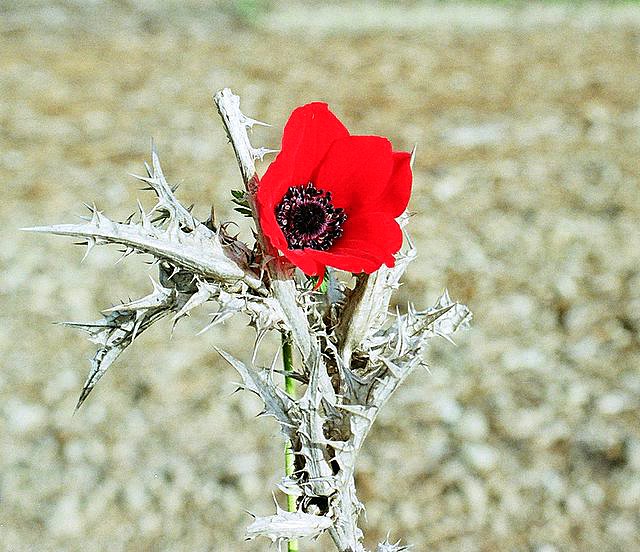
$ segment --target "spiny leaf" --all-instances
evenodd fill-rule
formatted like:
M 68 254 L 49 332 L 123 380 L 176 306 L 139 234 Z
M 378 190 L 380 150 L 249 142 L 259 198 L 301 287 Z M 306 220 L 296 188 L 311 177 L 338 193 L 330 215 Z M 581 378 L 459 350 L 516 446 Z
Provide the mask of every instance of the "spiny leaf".
M 332 519 L 326 516 L 321 516 L 309 514 L 302 512 L 288 512 L 278 509 L 278 513 L 272 516 L 258 517 L 247 527 L 245 535 L 246 540 L 251 540 L 259 536 L 267 537 L 273 542 L 280 542 L 288 539 L 311 538 L 318 536 L 333 525 Z
M 82 329 L 89 333 L 91 341 L 100 345 L 91 361 L 91 367 L 75 408 L 76 412 L 86 399 L 98 382 L 117 358 L 137 337 L 154 323 L 172 312 L 176 307 L 176 297 L 175 292 L 157 289 L 153 293 L 142 299 L 107 310 L 104 319 L 91 323 L 65 323 L 66 325 Z
M 293 424 L 289 413 L 293 406 L 293 400 L 270 381 L 267 374 L 263 371 L 259 371 L 247 366 L 241 361 L 228 353 L 216 347 L 213 348 L 232 366 L 236 369 L 242 378 L 246 389 L 255 393 L 263 400 L 265 407 L 265 412 L 276 418 L 280 424 L 283 431 L 287 436 L 291 436 Z

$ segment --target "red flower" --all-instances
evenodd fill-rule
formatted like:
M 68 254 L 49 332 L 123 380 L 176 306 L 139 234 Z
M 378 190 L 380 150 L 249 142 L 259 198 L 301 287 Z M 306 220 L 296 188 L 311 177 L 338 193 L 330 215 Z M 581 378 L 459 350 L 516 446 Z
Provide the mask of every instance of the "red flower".
M 391 143 L 385 138 L 377 136 L 353 136 L 329 110 L 327 104 L 315 102 L 298 108 L 293 111 L 284 129 L 281 151 L 268 168 L 258 187 L 257 200 L 261 229 L 274 247 L 307 275 L 323 277 L 326 265 L 355 273 L 376 271 L 383 263 L 390 267 L 394 265 L 394 255 L 402 245 L 402 232 L 395 219 L 405 210 L 410 196 L 412 180 L 409 152 L 392 152 Z

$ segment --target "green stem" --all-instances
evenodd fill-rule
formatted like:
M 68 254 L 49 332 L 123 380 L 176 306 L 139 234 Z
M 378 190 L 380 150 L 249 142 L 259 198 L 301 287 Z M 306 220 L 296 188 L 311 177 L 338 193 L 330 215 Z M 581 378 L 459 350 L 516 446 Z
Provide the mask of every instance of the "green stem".
M 296 387 L 296 383 L 295 379 L 286 374 L 293 372 L 293 361 L 291 337 L 288 333 L 282 332 L 282 345 L 283 365 L 285 373 L 285 390 L 290 397 L 295 398 Z M 294 464 L 295 456 L 292 447 L 291 442 L 287 440 L 285 447 L 285 474 L 290 477 L 294 472 Z M 287 512 L 296 512 L 296 497 L 291 495 L 287 495 Z M 299 552 L 298 540 L 288 540 L 287 552 Z

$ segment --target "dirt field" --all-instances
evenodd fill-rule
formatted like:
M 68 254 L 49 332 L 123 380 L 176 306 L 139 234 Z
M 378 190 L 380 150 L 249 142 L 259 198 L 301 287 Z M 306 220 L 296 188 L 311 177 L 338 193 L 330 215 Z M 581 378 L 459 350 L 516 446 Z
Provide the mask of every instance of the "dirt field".
M 96 250 L 81 264 L 82 251 L 65 239 L 18 232 L 18 227 L 73 221 L 86 200 L 118 219 L 133 211 L 136 197 L 151 202 L 126 173 L 142 171 L 153 136 L 170 181 L 182 183 L 178 196 L 203 216 L 214 202 L 218 216 L 232 218 L 228 191 L 241 185 L 235 162 L 211 103 L 212 92 L 227 85 L 241 95 L 244 111 L 275 126 L 254 131 L 254 145 L 277 146 L 282 126 L 293 107 L 312 100 L 325 100 L 354 133 L 386 134 L 400 150 L 418 144 L 410 230 L 420 252 L 397 299 L 430 306 L 444 287 L 475 312 L 473 329 L 458 337 L 458 348 L 439 341 L 428 354 L 432 373 L 415 373 L 379 418 L 360 458 L 359 493 L 367 509 L 367 545 L 371 547 L 389 531 L 421 551 L 639 551 L 640 545 L 640 7 L 605 4 L 500 6 L 392 2 L 313 9 L 310 3 L 241 2 L 236 9 L 206 7 L 199 3 L 79 2 L 0 2 L 0 182 L 3 188 L 0 209 L 0 548 L 8 551 L 109 550 L 143 551 L 268 550 L 268 542 L 241 542 L 249 511 L 263 516 L 274 511 L 271 491 L 281 472 L 282 443 L 274 422 L 260 418 L 257 399 L 233 392 L 236 375 L 212 351 L 214 342 L 243 357 L 250 334 L 240 319 L 196 338 L 208 319 L 207 309 L 178 326 L 171 341 L 168 322 L 150 330 L 112 369 L 77 415 L 71 415 L 93 351 L 82 335 L 52 322 L 98 318 L 98 311 L 122 298 L 144 295 L 150 286 L 141 258 L 115 265 L 116 250 Z M 303 551 L 331 550 L 327 540 L 304 544 Z

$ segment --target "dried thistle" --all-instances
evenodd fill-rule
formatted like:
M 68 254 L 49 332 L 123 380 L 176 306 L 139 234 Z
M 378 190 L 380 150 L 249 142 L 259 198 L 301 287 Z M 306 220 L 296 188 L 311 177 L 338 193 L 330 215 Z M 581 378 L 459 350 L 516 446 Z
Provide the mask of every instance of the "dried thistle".
M 300 353 L 301 365 L 286 375 L 305 384 L 304 394 L 298 398 L 276 385 L 273 367 L 257 366 L 255 350 L 243 361 L 218 348 L 219 353 L 240 374 L 243 388 L 261 397 L 265 413 L 274 417 L 291 445 L 291 468 L 278 487 L 288 496 L 289 512 L 278 508 L 275 515 L 256 518 L 246 530 L 247 539 L 263 536 L 277 543 L 316 536 L 328 531 L 339 552 L 363 552 L 363 534 L 357 524 L 364 507 L 357 498 L 354 478 L 357 456 L 379 411 L 402 382 L 421 363 L 427 341 L 435 335 L 450 339 L 452 334 L 469 323 L 471 314 L 467 307 L 452 301 L 446 291 L 430 309 L 418 310 L 410 303 L 405 314 L 389 313 L 390 298 L 416 251 L 404 228 L 409 216 L 401 214 L 396 220 L 405 233 L 405 247 L 386 266 L 358 275 L 351 289 L 332 270 L 326 270 L 326 291 L 312 291 L 292 277 L 293 268 L 264 235 L 255 198 L 260 185 L 254 162 L 273 150 L 252 147 L 246 130 L 261 122 L 245 116 L 239 109 L 239 98 L 226 88 L 213 97 L 238 160 L 246 192 L 233 193 L 242 213 L 252 215 L 256 224 L 256 245 L 250 247 L 225 232 L 225 224 L 198 220 L 179 203 L 164 176 L 155 147 L 145 175 L 135 177 L 145 182 L 158 198 L 155 207 L 147 214 L 139 203 L 137 216 L 122 222 L 114 222 L 92 206 L 86 222 L 26 229 L 75 237 L 90 250 L 96 245 L 115 244 L 124 247 L 124 257 L 134 252 L 150 254 L 158 265 L 159 275 L 149 296 L 104 310 L 102 319 L 92 323 L 68 323 L 85 330 L 98 346 L 76 408 L 80 407 L 101 377 L 127 346 L 156 321 L 171 315 L 174 323 L 193 309 L 212 300 L 219 308 L 210 325 L 219 323 L 239 312 L 247 314 L 259 338 L 273 329 L 283 334 L 285 347 L 292 343 Z M 376 547 L 377 552 L 397 552 L 408 549 L 387 539 Z

